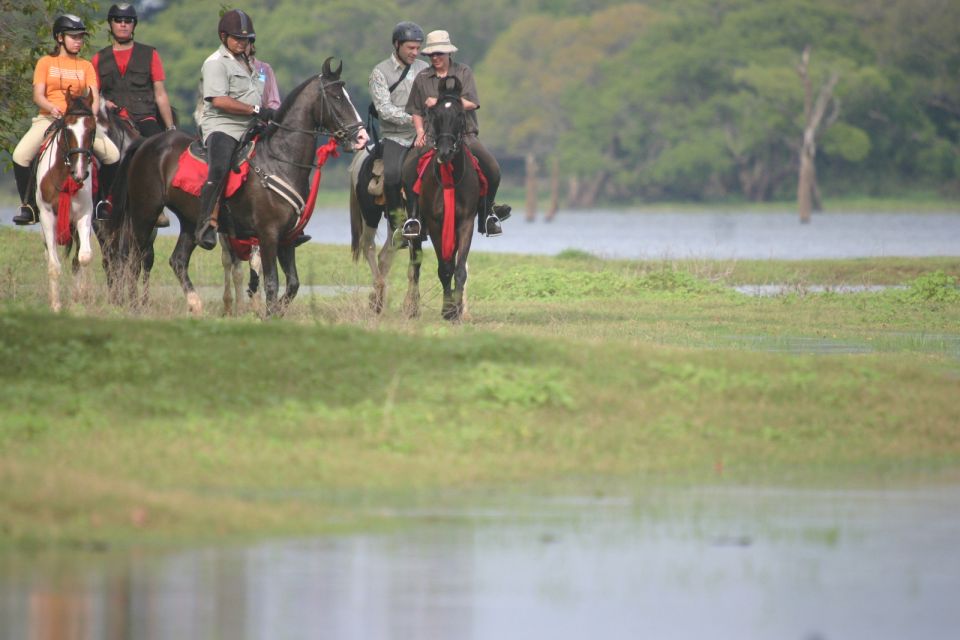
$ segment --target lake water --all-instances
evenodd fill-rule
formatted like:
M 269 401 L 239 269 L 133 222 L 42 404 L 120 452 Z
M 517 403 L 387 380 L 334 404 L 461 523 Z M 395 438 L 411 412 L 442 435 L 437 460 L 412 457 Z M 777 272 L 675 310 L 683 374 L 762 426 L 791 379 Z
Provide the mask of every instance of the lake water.
M 568 249 L 582 250 L 602 257 L 648 259 L 672 258 L 733 259 L 802 259 L 886 256 L 960 256 L 960 209 L 954 211 L 910 214 L 835 212 L 815 214 L 812 223 L 801 226 L 796 213 L 718 211 L 706 213 L 682 213 L 667 211 L 561 211 L 553 222 L 526 223 L 519 212 L 504 224 L 504 234 L 497 238 L 477 237 L 472 246 L 474 251 L 545 254 L 552 255 Z M 350 241 L 348 212 L 344 209 L 317 209 L 306 230 L 317 242 L 348 245 Z M 13 210 L 0 211 L 0 225 L 9 226 Z M 172 227 L 163 233 L 178 233 L 178 223 L 172 215 Z
M 168 553 L 70 553 L 26 557 L 0 556 L 0 638 L 185 639 L 288 638 L 469 640 L 635 638 L 824 640 L 841 639 L 953 639 L 960 628 L 960 487 L 837 491 L 704 487 L 645 491 L 621 497 L 528 499 L 505 506 L 379 512 L 408 524 L 393 533 L 268 542 L 240 548 L 200 549 Z

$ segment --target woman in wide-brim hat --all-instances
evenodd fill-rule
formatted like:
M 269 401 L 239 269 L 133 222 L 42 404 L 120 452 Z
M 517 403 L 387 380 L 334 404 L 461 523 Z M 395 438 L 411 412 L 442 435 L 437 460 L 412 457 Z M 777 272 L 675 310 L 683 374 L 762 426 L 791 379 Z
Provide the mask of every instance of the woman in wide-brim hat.
M 440 79 L 449 76 L 458 78 L 462 86 L 461 99 L 466 117 L 466 124 L 464 141 L 477 159 L 488 182 L 488 189 L 486 211 L 481 212 L 481 230 L 491 237 L 502 234 L 500 222 L 510 216 L 510 205 L 493 205 L 501 177 L 501 170 L 495 158 L 478 139 L 479 127 L 476 113 L 480 105 L 473 72 L 467 65 L 452 61 L 451 54 L 458 51 L 446 30 L 436 30 L 427 34 L 421 53 L 430 57 L 432 66 L 420 72 L 415 79 L 405 110 L 412 115 L 417 136 L 414 145 L 420 152 L 408 154 L 404 174 L 408 174 L 410 162 L 415 173 L 416 162 L 426 148 L 427 134 L 425 112 L 437 102 Z M 419 227 L 419 222 L 412 218 L 404 225 L 404 235 L 409 235 L 408 225 Z

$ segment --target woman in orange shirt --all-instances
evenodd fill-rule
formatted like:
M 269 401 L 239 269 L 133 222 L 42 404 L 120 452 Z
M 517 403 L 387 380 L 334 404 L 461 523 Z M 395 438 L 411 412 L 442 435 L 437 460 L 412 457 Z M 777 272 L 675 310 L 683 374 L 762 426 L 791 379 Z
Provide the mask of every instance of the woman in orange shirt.
M 31 165 L 43 142 L 45 132 L 56 119 L 63 116 L 67 108 L 66 96 L 68 89 L 74 95 L 82 94 L 86 90 L 93 91 L 93 111 L 99 112 L 99 93 L 98 76 L 91 63 L 80 57 L 79 53 L 83 46 L 86 29 L 81 19 L 75 15 L 65 14 L 58 17 L 53 24 L 53 35 L 56 45 L 51 54 L 40 59 L 35 68 L 33 83 L 33 100 L 40 110 L 39 115 L 33 118 L 31 127 L 16 146 L 13 155 L 15 177 L 21 201 L 20 213 L 13 218 L 13 222 L 22 225 L 38 222 L 36 213 L 30 204 L 28 191 L 31 175 Z M 93 144 L 93 151 L 101 162 L 100 185 L 108 185 L 119 158 L 119 150 L 103 131 L 98 131 Z

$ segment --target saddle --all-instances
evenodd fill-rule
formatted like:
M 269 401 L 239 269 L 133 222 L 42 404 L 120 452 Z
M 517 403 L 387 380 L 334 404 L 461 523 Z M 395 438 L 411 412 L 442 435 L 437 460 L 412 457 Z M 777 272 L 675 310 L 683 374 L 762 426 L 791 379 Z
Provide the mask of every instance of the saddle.
M 177 171 L 170 185 L 198 197 L 209 172 L 207 157 L 207 150 L 200 139 L 196 139 L 180 154 Z M 257 138 L 253 138 L 246 142 L 241 149 L 239 144 L 231 162 L 231 168 L 228 173 L 224 190 L 224 198 L 230 197 L 241 187 L 249 172 L 250 166 L 249 161 L 255 154 Z

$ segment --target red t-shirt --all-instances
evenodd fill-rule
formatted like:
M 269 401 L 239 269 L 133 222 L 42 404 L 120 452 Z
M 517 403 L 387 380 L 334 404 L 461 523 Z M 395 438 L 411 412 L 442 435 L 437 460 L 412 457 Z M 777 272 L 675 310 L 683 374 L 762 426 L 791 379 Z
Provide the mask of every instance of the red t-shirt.
M 113 53 L 120 74 L 124 76 L 132 56 L 133 47 L 123 50 L 113 49 Z M 151 77 L 152 81 L 165 81 L 165 76 L 161 60 L 157 51 L 154 49 L 151 61 Z M 99 51 L 93 57 L 91 62 L 99 75 Z

